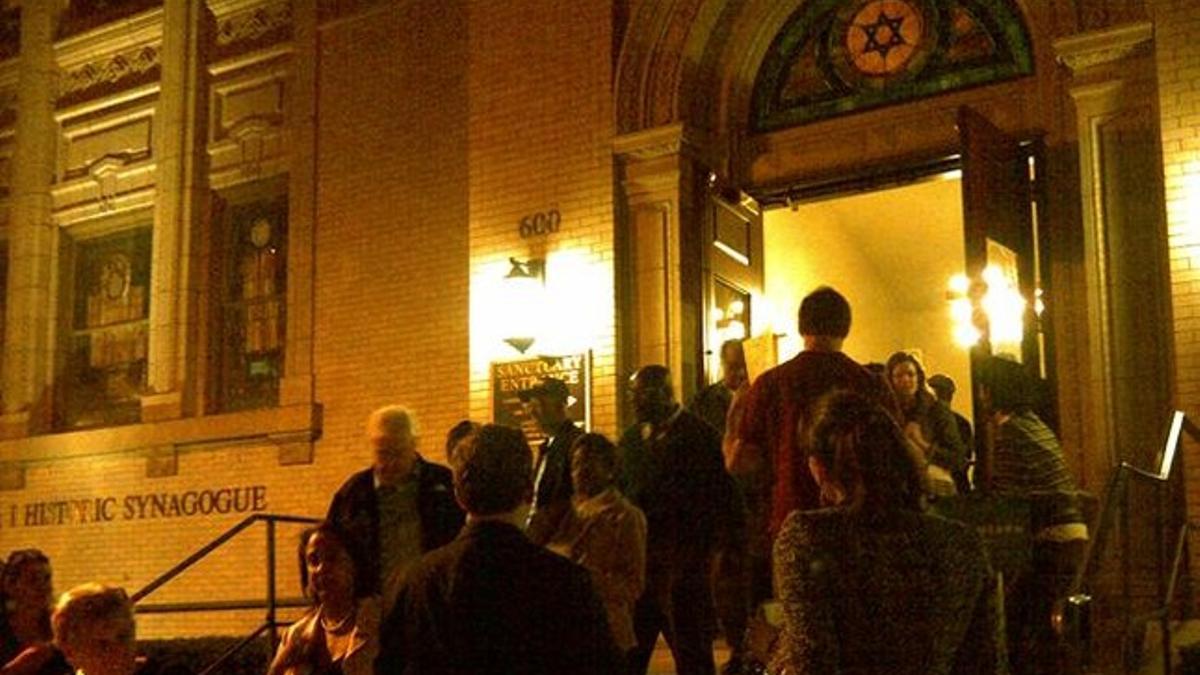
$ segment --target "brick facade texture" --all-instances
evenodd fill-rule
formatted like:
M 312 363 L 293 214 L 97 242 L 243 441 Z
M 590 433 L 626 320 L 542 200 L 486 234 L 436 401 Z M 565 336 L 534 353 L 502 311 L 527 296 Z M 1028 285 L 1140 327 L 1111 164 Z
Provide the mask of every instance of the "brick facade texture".
M 1193 39 L 1200 27 L 1200 4 L 1187 0 L 1152 0 L 1147 4 L 1155 26 L 1155 48 L 1159 94 L 1158 101 L 1160 116 L 1174 323 L 1175 375 L 1175 403 L 1187 413 L 1193 415 L 1200 400 L 1200 44 Z M 1200 467 L 1192 459 L 1200 445 L 1186 437 L 1182 457 L 1188 513 L 1200 512 Z M 1192 546 L 1192 564 L 1200 564 L 1200 551 Z
M 491 415 L 490 362 L 518 356 L 502 342 L 505 314 L 495 314 L 493 302 L 504 302 L 503 291 L 496 288 L 509 268 L 507 257 L 545 258 L 547 307 L 544 332 L 529 353 L 576 353 L 591 349 L 593 361 L 593 427 L 611 435 L 617 430 L 613 274 L 613 194 L 611 60 L 611 8 L 606 3 L 559 0 L 529 0 L 521 3 L 475 2 L 470 6 L 469 143 L 469 177 L 472 324 L 471 371 L 471 417 L 485 420 Z M 562 215 L 560 232 L 541 238 L 520 239 L 517 226 L 524 216 L 555 209 Z

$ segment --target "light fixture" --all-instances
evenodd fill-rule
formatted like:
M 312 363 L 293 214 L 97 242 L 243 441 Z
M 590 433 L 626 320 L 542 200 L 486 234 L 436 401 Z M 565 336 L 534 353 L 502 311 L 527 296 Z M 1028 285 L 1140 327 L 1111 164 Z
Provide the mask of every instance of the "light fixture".
M 523 355 L 536 340 L 538 319 L 545 308 L 542 301 L 544 283 L 545 261 L 541 259 L 529 259 L 524 261 L 510 257 L 511 268 L 505 278 L 505 293 L 507 297 L 509 330 L 510 335 L 502 340 Z
M 1024 336 L 1024 322 L 1027 300 L 1021 294 L 1013 278 L 998 266 L 988 265 L 983 271 L 979 279 L 971 280 L 960 274 L 955 275 L 949 280 L 947 296 L 953 325 L 952 332 L 955 342 L 965 348 L 973 347 L 983 339 L 987 339 L 992 347 L 1000 351 L 1018 351 Z M 1040 292 L 1036 302 L 1041 307 Z

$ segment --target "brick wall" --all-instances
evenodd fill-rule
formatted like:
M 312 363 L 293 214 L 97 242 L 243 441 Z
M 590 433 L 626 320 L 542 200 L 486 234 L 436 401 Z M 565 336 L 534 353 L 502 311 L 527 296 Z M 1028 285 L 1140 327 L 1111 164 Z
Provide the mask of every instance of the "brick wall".
M 512 327 L 502 279 L 509 269 L 508 257 L 547 259 L 544 322 L 529 353 L 562 354 L 593 350 L 593 419 L 595 428 L 610 434 L 616 431 L 616 391 L 613 280 L 613 203 L 611 59 L 603 56 L 611 51 L 611 8 L 607 3 L 560 0 L 529 0 L 521 3 L 473 2 L 470 10 L 469 137 L 471 289 L 471 416 L 477 419 L 490 419 L 489 363 L 518 355 L 501 340 Z M 520 239 L 517 229 L 522 216 L 556 208 L 562 215 L 561 231 L 543 238 Z
M 1192 416 L 1200 415 L 1200 44 L 1193 39 L 1200 29 L 1200 4 L 1190 0 L 1152 0 L 1148 5 L 1154 24 L 1169 242 L 1174 323 L 1176 374 L 1175 404 Z M 1189 514 L 1200 513 L 1200 464 L 1195 459 L 1200 444 L 1187 440 L 1182 455 Z M 1200 553 L 1193 547 L 1193 562 L 1200 563 Z
M 318 195 L 316 237 L 316 364 L 317 398 L 325 407 L 325 433 L 317 454 L 341 469 L 326 482 L 330 487 L 348 471 L 367 461 L 361 429 L 372 408 L 396 402 L 415 408 L 423 430 L 423 449 L 429 458 L 441 461 L 444 433 L 467 414 L 467 335 L 466 10 L 463 2 L 386 3 L 383 10 L 320 31 L 318 115 Z

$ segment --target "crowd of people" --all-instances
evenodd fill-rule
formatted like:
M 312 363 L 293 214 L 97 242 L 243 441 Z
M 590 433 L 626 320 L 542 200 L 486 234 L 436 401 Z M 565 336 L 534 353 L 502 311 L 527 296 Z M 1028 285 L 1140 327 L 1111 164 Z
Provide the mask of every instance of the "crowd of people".
M 372 465 L 349 477 L 332 498 L 324 522 L 302 534 L 298 551 L 301 584 L 313 607 L 284 633 L 267 675 L 534 673 L 646 673 L 657 642 L 664 638 L 680 675 L 716 675 L 713 638 L 722 633 L 731 653 L 722 673 L 981 673 L 1009 671 L 1008 649 L 1038 656 L 1011 660 L 1016 672 L 1055 672 L 1050 611 L 1088 536 L 1056 438 L 1034 411 L 1034 389 L 1019 364 L 992 357 L 980 371 L 978 393 L 986 417 L 976 420 L 992 439 L 991 489 L 1033 501 L 1034 572 L 999 586 L 983 544 L 971 527 L 927 513 L 929 501 L 970 491 L 971 426 L 949 408 L 955 384 L 942 374 L 928 379 L 917 357 L 903 351 L 870 368 L 841 352 L 851 324 L 850 305 L 836 290 L 823 286 L 803 299 L 798 317 L 804 350 L 749 382 L 741 343 L 721 346 L 722 378 L 685 406 L 676 399 L 670 371 L 661 365 L 643 365 L 628 381 L 635 422 L 616 440 L 585 431 L 568 417 L 569 392 L 564 382 L 548 376 L 519 394 L 544 439 L 532 450 L 521 430 L 463 420 L 445 436 L 447 468 L 422 458 L 417 418 L 402 405 L 380 408 L 366 422 Z M 0 675 L 82 672 L 91 675 L 159 672 L 134 660 L 132 608 L 121 589 L 92 585 L 71 590 L 52 608 L 49 561 L 35 550 L 12 553 L 0 576 Z

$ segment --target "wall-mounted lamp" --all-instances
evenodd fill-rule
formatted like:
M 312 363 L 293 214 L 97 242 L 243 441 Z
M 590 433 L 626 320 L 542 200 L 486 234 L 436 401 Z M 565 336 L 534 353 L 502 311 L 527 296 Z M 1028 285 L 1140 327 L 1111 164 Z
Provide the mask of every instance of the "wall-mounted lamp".
M 948 294 L 955 341 L 962 347 L 970 348 L 986 337 L 996 352 L 1007 352 L 1019 355 L 1025 327 L 1024 321 L 1027 302 L 1018 289 L 1013 274 L 1007 274 L 1000 266 L 988 265 L 983 272 L 980 279 L 970 280 L 964 275 L 956 275 L 950 279 Z M 1034 303 L 1039 316 L 1043 307 L 1039 289 Z
M 509 335 L 503 340 L 523 355 L 535 341 L 539 316 L 545 309 L 542 305 L 544 285 L 545 261 L 541 259 L 530 259 L 523 261 L 510 257 L 511 268 L 505 278 L 505 292 L 509 309 L 508 323 Z

